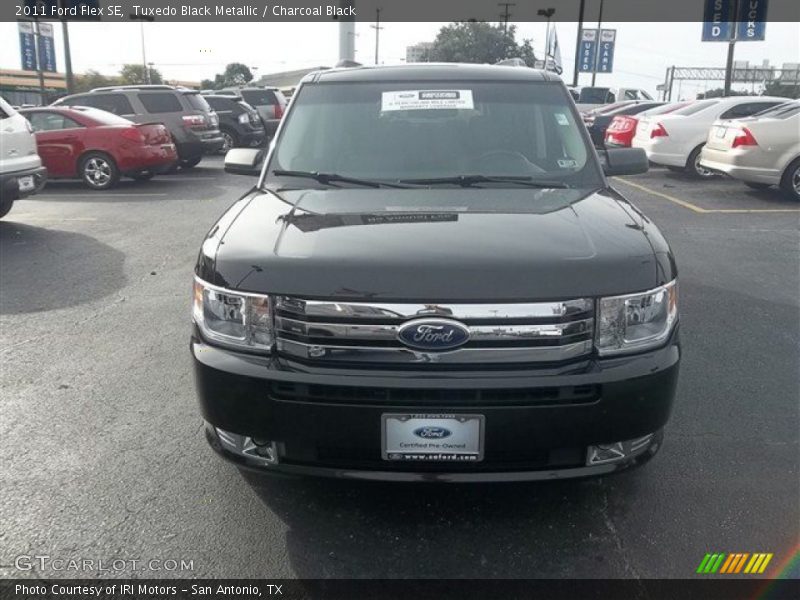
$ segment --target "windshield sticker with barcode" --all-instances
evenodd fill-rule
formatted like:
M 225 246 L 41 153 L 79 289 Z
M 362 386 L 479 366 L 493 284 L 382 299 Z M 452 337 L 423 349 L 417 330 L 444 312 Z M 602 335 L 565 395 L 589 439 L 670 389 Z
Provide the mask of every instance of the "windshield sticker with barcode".
M 474 109 L 472 90 L 409 90 L 405 91 L 398 91 L 382 92 L 381 112 L 416 110 L 455 109 L 460 110 L 470 110 Z
M 573 168 L 577 167 L 577 161 L 576 161 L 572 159 L 558 159 L 557 164 L 562 168 Z

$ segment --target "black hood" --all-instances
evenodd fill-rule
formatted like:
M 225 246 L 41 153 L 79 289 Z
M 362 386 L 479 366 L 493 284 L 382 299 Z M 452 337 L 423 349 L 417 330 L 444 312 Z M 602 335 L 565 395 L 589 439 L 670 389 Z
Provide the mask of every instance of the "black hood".
M 598 191 L 567 189 L 538 190 L 527 188 L 502 189 L 476 188 L 457 189 L 337 189 L 255 192 L 238 203 L 220 220 L 203 247 L 197 272 L 202 278 L 228 288 L 312 298 L 399 301 L 527 301 L 616 294 L 649 289 L 674 277 L 674 266 L 667 246 L 656 229 L 639 212 L 611 190 Z

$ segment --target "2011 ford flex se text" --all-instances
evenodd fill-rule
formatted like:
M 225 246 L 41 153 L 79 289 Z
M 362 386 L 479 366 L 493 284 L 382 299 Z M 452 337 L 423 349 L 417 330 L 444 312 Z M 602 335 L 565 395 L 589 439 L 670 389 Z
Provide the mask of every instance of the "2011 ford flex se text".
M 203 242 L 195 272 L 191 348 L 200 403 L 209 442 L 220 454 L 245 468 L 289 473 L 406 481 L 492 481 L 545 479 L 603 474 L 646 461 L 658 450 L 674 397 L 679 369 L 677 269 L 669 246 L 652 222 L 609 185 L 606 176 L 644 172 L 648 162 L 638 148 L 595 152 L 564 84 L 551 74 L 520 67 L 430 64 L 333 70 L 311 74 L 300 85 L 264 162 L 257 150 L 232 150 L 225 159 L 228 172 L 260 173 L 257 185 L 219 219 Z

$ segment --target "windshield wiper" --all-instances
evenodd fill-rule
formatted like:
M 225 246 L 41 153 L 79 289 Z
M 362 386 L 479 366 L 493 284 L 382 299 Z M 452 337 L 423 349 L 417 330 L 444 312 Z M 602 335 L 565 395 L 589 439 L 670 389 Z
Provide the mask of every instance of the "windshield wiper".
M 445 185 L 450 184 L 465 187 L 469 187 L 479 183 L 509 183 L 528 187 L 543 188 L 556 188 L 565 189 L 570 187 L 561 181 L 538 180 L 528 176 L 489 176 L 478 174 L 473 175 L 463 175 L 448 177 L 413 179 L 406 179 L 398 180 L 402 183 L 421 185 Z
M 401 184 L 375 180 L 355 178 L 334 173 L 290 170 L 272 170 L 271 173 L 276 176 L 299 177 L 313 179 L 324 185 L 336 182 L 347 183 L 375 188 L 383 187 L 400 188 L 406 188 L 409 187 Z

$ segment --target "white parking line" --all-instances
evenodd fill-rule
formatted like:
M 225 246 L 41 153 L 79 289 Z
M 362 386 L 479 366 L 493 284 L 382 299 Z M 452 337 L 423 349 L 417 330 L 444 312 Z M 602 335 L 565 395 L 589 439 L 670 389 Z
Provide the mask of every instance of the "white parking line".
M 100 193 L 86 192 L 85 196 L 89 198 L 100 198 L 123 197 L 162 197 L 170 195 L 165 193 L 112 193 L 104 194 Z M 67 193 L 62 194 L 39 194 L 35 196 L 35 199 L 62 198 L 74 196 L 76 194 Z

